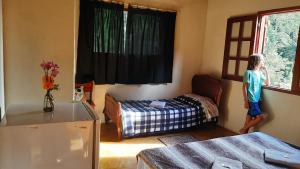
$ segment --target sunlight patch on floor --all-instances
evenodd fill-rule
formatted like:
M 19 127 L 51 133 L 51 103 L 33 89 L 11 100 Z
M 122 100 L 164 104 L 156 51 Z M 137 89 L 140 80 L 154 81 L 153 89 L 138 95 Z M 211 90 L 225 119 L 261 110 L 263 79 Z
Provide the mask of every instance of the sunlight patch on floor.
M 100 150 L 101 158 L 105 158 L 124 157 L 134 157 L 141 151 L 145 149 L 156 148 L 160 147 L 164 147 L 164 145 L 163 144 L 147 143 L 136 143 L 138 144 L 130 143 L 124 143 L 106 142 L 101 142 L 100 145 Z

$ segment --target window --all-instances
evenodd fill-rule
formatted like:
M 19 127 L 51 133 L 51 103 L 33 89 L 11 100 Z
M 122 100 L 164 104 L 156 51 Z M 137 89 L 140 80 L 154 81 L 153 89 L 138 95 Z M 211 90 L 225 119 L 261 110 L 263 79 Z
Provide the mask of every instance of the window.
M 253 53 L 254 41 L 257 15 L 249 15 L 251 16 L 246 16 L 229 18 L 227 24 L 227 32 L 225 46 L 223 69 L 223 78 L 241 81 L 243 76 L 243 74 L 246 70 L 248 65 L 248 58 L 249 54 Z
M 124 23 L 123 27 L 124 31 L 123 40 L 123 49 L 125 52 L 125 46 L 126 40 L 125 42 L 126 38 L 126 33 L 127 19 L 128 13 L 129 12 L 125 11 L 123 13 L 123 23 Z
M 258 14 L 239 17 L 232 17 L 228 19 L 225 46 L 223 69 L 222 76 L 226 79 L 241 81 L 243 74 L 247 68 L 248 62 L 247 56 L 248 56 L 252 53 L 263 53 L 266 57 L 266 64 L 268 68 L 271 82 L 269 89 L 291 93 L 300 94 L 300 50 L 299 34 L 300 28 L 300 7 L 294 7 L 290 8 L 281 9 L 259 12 Z M 244 32 L 248 32 L 251 28 L 251 35 Z
M 76 75 L 75 79 L 76 83 L 85 83 L 93 81 L 97 84 L 149 84 L 172 83 L 173 62 L 174 42 L 175 30 L 176 12 L 171 12 L 156 10 L 135 8 L 128 4 L 128 11 L 124 11 L 124 4 L 81 0 L 80 3 L 80 10 L 79 29 L 77 55 Z
M 298 35 L 300 23 L 300 11 L 294 12 L 287 12 L 271 14 L 262 15 L 262 25 L 259 32 L 263 32 L 260 39 L 259 44 L 259 52 L 263 53 L 266 57 L 266 65 L 268 68 L 270 76 L 271 86 L 273 87 L 291 90 L 292 85 L 293 73 L 294 66 L 295 64 Z

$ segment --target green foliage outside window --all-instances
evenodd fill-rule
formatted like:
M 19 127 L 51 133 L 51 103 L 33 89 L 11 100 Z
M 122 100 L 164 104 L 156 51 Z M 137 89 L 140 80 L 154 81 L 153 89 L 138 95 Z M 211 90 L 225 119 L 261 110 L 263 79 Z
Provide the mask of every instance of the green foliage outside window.
M 298 35 L 300 23 L 300 12 L 289 12 L 291 13 L 277 14 L 269 15 L 267 19 L 268 23 L 265 39 L 264 49 L 263 53 L 265 54 L 266 58 L 266 65 L 269 71 L 271 83 L 271 86 L 283 88 L 287 89 L 291 89 L 292 80 L 293 74 L 293 70 L 295 59 L 297 45 Z

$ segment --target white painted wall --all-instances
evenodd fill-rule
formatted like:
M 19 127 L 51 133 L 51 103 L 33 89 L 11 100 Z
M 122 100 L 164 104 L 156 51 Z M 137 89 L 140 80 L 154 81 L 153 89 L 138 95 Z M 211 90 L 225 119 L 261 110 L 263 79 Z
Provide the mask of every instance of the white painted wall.
M 40 64 L 43 60 L 52 60 L 60 66 L 60 73 L 55 80 L 60 86 L 60 90 L 52 92 L 56 102 L 61 102 L 72 101 L 73 96 L 74 76 L 74 64 L 75 52 L 77 48 L 75 42 L 75 3 L 79 0 L 3 0 L 4 46 L 5 76 L 6 106 L 8 110 L 15 105 L 22 104 L 26 104 L 39 103 L 42 108 L 45 91 L 42 87 L 41 78 L 43 74 Z
M 4 117 L 5 113 L 5 107 L 4 90 L 4 70 L 3 53 L 3 33 L 2 10 L 2 0 L 0 0 L 0 103 L 1 111 L 0 122 L 3 117 Z
M 254 13 L 265 10 L 281 8 L 300 5 L 300 0 L 217 0 L 208 0 L 208 7 L 207 12 L 205 37 L 201 68 L 201 72 L 215 75 L 221 77 L 225 41 L 226 27 L 227 20 L 229 17 Z M 263 109 L 269 116 L 265 122 L 258 130 L 275 136 L 295 144 L 300 145 L 300 132 L 299 134 L 300 125 L 299 121 L 300 117 L 299 104 L 300 106 L 300 96 L 282 93 L 269 90 L 263 90 Z M 244 122 L 246 113 L 247 110 L 243 108 L 243 100 L 241 91 L 242 83 L 233 81 L 224 81 L 225 87 L 224 96 L 222 99 L 222 125 L 227 128 L 236 132 L 241 128 Z

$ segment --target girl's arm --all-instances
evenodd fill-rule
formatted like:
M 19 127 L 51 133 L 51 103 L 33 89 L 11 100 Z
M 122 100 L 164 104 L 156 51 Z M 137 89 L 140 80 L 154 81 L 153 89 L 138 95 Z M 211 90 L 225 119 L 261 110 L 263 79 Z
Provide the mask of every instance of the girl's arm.
M 267 70 L 266 67 L 263 68 L 266 78 L 264 81 L 264 84 L 267 86 L 271 85 L 270 84 L 270 78 Z
M 248 83 L 243 83 L 242 91 L 243 95 L 244 102 L 244 106 L 247 110 L 249 107 L 249 105 L 247 93 Z

